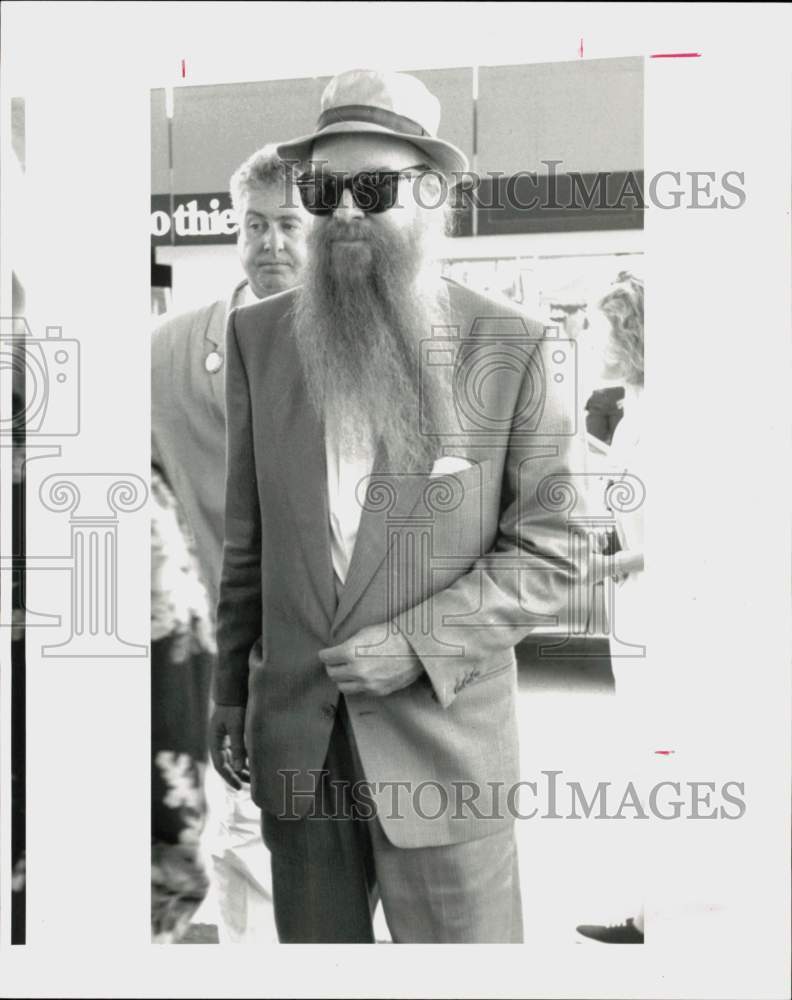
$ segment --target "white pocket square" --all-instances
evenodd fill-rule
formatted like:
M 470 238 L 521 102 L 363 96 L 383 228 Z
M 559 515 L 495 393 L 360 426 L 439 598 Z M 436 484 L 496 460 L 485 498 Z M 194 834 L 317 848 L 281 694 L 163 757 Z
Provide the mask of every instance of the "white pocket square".
M 466 469 L 472 467 L 473 463 L 465 458 L 457 456 L 443 456 L 435 462 L 431 471 L 430 476 L 436 476 L 452 474 Z

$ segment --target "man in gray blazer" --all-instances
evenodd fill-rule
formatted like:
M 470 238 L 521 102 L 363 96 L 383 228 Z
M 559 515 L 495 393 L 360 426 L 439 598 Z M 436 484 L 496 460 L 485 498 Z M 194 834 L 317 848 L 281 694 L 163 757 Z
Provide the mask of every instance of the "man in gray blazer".
M 461 151 L 436 137 L 440 104 L 416 78 L 354 70 L 332 79 L 325 92 L 316 132 L 278 147 L 282 157 L 305 164 L 299 185 L 304 205 L 316 218 L 308 240 L 308 264 L 300 287 L 231 313 L 227 335 L 228 453 L 225 545 L 218 616 L 218 668 L 211 740 L 214 765 L 232 785 L 247 765 L 271 855 L 276 919 L 281 942 L 372 942 L 371 912 L 380 898 L 394 942 L 521 942 L 521 902 L 514 829 L 518 767 L 515 644 L 540 624 L 558 620 L 578 575 L 565 510 L 565 488 L 583 465 L 583 445 L 574 425 L 574 372 L 566 343 L 543 341 L 543 328 L 513 309 L 441 278 L 435 255 L 447 224 L 448 184 L 467 164 Z
M 231 180 L 232 202 L 239 222 L 238 251 L 245 278 L 236 285 L 228 299 L 220 299 L 198 309 L 168 317 L 154 330 L 152 342 L 152 458 L 163 468 L 189 520 L 213 610 L 217 602 L 222 555 L 225 490 L 225 329 L 230 311 L 297 285 L 305 260 L 305 235 L 311 220 L 295 194 L 290 204 L 284 197 L 284 184 L 290 176 L 272 144 L 256 152 L 235 172 Z
M 301 205 L 295 188 L 292 199 L 284 199 L 285 187 L 293 182 L 291 174 L 271 144 L 254 153 L 231 177 L 232 202 L 239 222 L 238 251 L 245 277 L 227 299 L 164 320 L 154 332 L 152 343 L 152 460 L 164 472 L 187 518 L 213 613 L 217 602 L 222 558 L 226 457 L 225 330 L 229 311 L 296 285 L 305 260 L 305 236 L 311 220 Z M 271 940 L 274 935 L 268 856 L 259 834 L 259 816 L 246 788 L 236 791 L 222 786 L 215 790 L 225 832 L 214 855 L 214 883 L 220 905 L 222 941 Z

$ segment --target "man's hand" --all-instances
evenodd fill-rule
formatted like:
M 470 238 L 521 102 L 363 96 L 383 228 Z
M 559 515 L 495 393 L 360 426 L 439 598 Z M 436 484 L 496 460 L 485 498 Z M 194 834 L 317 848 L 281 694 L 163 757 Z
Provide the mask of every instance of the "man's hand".
M 239 790 L 243 787 L 243 782 L 249 782 L 248 762 L 244 741 L 245 707 L 216 706 L 211 718 L 210 727 L 210 751 L 213 764 L 217 771 L 232 788 Z
M 324 663 L 329 677 L 333 680 L 344 695 L 365 694 L 384 696 L 406 687 L 415 681 L 423 671 L 423 666 L 401 633 L 386 634 L 387 625 L 377 626 L 368 626 L 340 645 L 319 651 L 319 658 Z

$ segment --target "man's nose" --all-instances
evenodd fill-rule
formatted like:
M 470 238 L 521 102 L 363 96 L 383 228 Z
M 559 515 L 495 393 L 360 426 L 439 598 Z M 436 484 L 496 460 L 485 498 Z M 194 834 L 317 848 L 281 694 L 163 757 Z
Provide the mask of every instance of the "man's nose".
M 363 218 L 364 212 L 356 205 L 349 189 L 344 189 L 339 204 L 334 213 L 334 217 L 343 222 L 349 222 L 353 220 Z
M 270 226 L 264 236 L 264 248 L 269 250 L 275 257 L 284 249 L 284 240 L 283 235 L 278 226 Z

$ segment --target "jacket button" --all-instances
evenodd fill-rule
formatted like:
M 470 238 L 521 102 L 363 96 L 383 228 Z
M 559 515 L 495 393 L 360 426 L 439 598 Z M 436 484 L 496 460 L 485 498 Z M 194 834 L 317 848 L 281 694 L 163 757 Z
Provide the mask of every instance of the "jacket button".
M 328 703 L 322 706 L 322 713 L 326 718 L 331 719 L 335 717 L 336 711 L 336 707 L 332 704 Z

